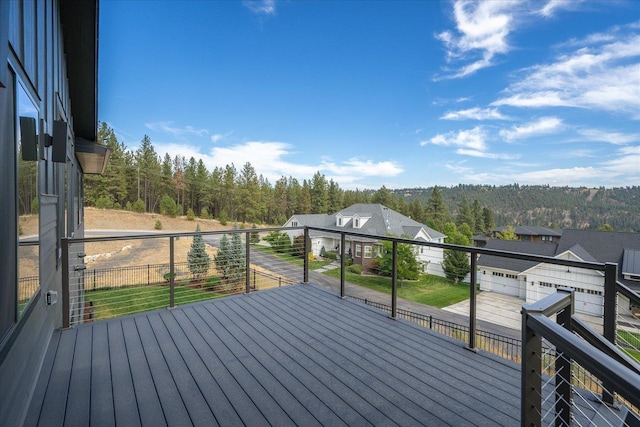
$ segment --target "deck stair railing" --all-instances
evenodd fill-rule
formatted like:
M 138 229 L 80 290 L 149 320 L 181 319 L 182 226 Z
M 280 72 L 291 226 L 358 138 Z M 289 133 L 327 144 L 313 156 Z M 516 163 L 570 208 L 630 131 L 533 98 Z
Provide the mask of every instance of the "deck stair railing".
M 574 290 L 565 288 L 535 303 L 522 306 L 522 384 L 521 393 L 522 426 L 554 425 L 559 426 L 584 425 L 632 425 L 637 421 L 637 410 L 640 406 L 640 366 L 625 353 L 574 315 Z M 602 392 L 599 396 L 582 386 L 580 378 L 576 378 L 575 364 L 580 366 L 601 380 Z M 622 407 L 611 404 L 612 396 L 620 396 Z M 554 348 L 553 354 L 548 352 L 547 348 Z M 628 405 L 637 408 L 630 412 Z

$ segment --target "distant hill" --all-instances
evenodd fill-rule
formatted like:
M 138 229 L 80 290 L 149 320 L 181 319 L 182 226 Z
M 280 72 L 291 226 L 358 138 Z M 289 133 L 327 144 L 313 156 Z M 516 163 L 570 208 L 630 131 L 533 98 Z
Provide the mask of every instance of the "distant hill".
M 640 186 L 617 188 L 604 188 L 532 186 L 514 184 L 503 186 L 475 185 L 460 185 L 452 187 L 438 187 L 452 215 L 456 214 L 459 203 L 464 196 L 471 204 L 475 198 L 484 206 L 492 208 L 497 225 L 534 225 L 558 228 L 596 229 L 605 224 L 611 225 L 615 231 L 625 231 L 640 232 Z M 395 195 L 403 199 L 408 203 L 418 198 L 425 205 L 432 193 L 433 187 L 426 188 L 411 188 L 391 190 Z

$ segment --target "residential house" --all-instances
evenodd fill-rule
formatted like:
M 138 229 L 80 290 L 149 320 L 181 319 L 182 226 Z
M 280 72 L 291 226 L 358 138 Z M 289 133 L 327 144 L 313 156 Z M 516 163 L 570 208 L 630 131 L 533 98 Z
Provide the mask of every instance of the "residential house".
M 108 148 L 95 143 L 97 131 L 97 55 L 98 1 L 46 0 L 1 0 L 0 5 L 0 142 L 3 150 L 0 159 L 0 218 L 2 222 L 0 229 L 0 371 L 0 426 L 22 425 L 52 333 L 63 322 L 62 291 L 62 238 L 67 237 L 82 237 L 84 232 L 83 207 L 83 173 L 103 173 L 109 154 Z M 19 190 L 20 178 L 28 168 L 35 201 Z M 30 286 L 24 286 L 24 275 L 28 269 L 37 276 Z M 80 252 L 73 258 L 72 263 L 83 264 Z M 19 236 L 24 227 L 26 237 Z M 82 300 L 70 304 L 81 306 Z M 27 265 L 27 254 L 32 263 Z
M 533 226 L 516 226 L 514 229 L 514 233 L 517 239 L 524 242 L 539 243 L 553 243 L 558 241 L 562 235 L 562 230 L 550 229 L 545 227 Z M 504 232 L 509 226 L 503 226 L 501 227 L 493 228 L 488 234 L 473 236 L 473 244 L 477 247 L 484 247 L 489 240 L 498 238 L 498 233 Z
M 576 291 L 576 312 L 588 315 L 600 317 L 603 309 L 604 281 L 602 273 L 584 269 L 563 267 L 529 261 L 483 255 L 478 258 L 480 289 L 519 297 L 528 303 L 537 301 L 555 292 L 558 287 L 573 287 Z M 592 230 L 564 230 L 559 242 L 548 244 L 492 239 L 487 242 L 486 248 L 538 255 L 564 259 L 603 263 L 618 263 L 618 281 L 636 291 L 640 290 L 640 233 L 604 232 Z M 630 314 L 629 301 L 620 295 L 619 304 L 620 315 Z
M 429 227 L 399 213 L 381 204 L 368 204 L 361 203 L 355 204 L 332 215 L 326 214 L 295 214 L 285 223 L 283 227 L 312 226 L 333 229 L 337 231 L 351 231 L 370 235 L 385 236 L 391 235 L 430 242 L 444 243 L 445 235 Z M 353 258 L 353 262 L 362 266 L 364 271 L 370 270 L 381 247 L 376 239 L 352 236 L 348 236 L 346 253 Z M 442 267 L 443 255 L 443 249 L 424 246 L 416 246 L 416 258 L 422 267 L 422 272 L 444 276 Z M 340 235 L 310 230 L 310 234 L 312 251 L 314 256 L 320 256 L 321 251 L 332 251 L 340 253 Z M 299 231 L 293 231 L 289 233 L 292 238 L 302 233 Z

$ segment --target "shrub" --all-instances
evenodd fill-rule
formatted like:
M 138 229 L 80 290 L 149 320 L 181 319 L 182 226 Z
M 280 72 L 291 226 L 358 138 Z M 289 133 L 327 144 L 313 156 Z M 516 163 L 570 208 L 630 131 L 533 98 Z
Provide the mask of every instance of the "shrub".
M 144 213 L 146 210 L 145 204 L 143 200 L 139 199 L 133 204 L 133 211 L 139 213 Z
M 162 224 L 160 220 L 157 220 L 155 224 L 155 229 L 157 230 L 161 230 L 162 228 Z
M 219 220 L 220 224 L 224 226 L 227 225 L 228 219 L 228 217 L 225 211 L 224 210 L 220 212 L 220 215 Z
M 19 235 L 23 235 L 24 232 L 23 231 L 22 225 L 19 225 Z
M 102 209 L 109 209 L 113 207 L 113 202 L 109 197 L 105 196 L 102 196 L 97 199 L 95 203 L 97 208 Z
M 214 287 L 220 285 L 221 281 L 221 278 L 218 276 L 213 276 L 209 278 L 208 278 L 205 286 L 208 287 Z
M 176 203 L 169 195 L 165 194 L 161 197 L 159 205 L 161 214 L 172 217 L 176 217 L 177 211 Z
M 267 241 L 274 250 L 274 251 L 284 253 L 289 251 L 291 247 L 291 242 L 288 235 L 286 233 L 275 231 L 268 234 L 263 240 Z
M 189 207 L 186 214 L 187 220 L 191 221 L 195 220 L 195 215 L 194 211 L 190 208 Z
M 163 277 L 166 282 L 169 282 L 171 278 L 171 273 L 169 272 L 164 274 L 163 273 Z M 175 280 L 176 275 L 177 274 L 173 273 L 173 277 Z
M 32 200 L 31 209 L 31 214 L 37 214 L 39 211 L 39 201 L 38 197 L 36 197 Z
M 201 218 L 206 219 L 211 219 L 211 217 L 207 208 L 208 207 L 204 207 L 201 209 L 200 216 Z
M 253 244 L 258 244 L 260 241 L 260 237 L 258 232 L 257 231 L 255 232 L 251 232 L 250 235 L 250 243 Z M 252 229 L 256 229 L 257 228 L 256 224 L 252 224 Z
M 348 267 L 348 271 L 355 274 L 361 274 L 363 269 L 362 270 L 362 266 L 358 264 L 353 264 L 349 266 Z
M 126 206 L 125 204 L 125 209 L 128 211 L 132 211 L 133 209 L 133 207 L 130 201 L 127 201 Z
M 326 252 L 324 256 L 324 257 L 332 260 L 336 260 L 337 258 L 337 254 L 333 252 Z
M 325 256 L 326 258 L 326 250 L 324 246 L 322 246 L 320 252 L 320 256 L 324 258 Z

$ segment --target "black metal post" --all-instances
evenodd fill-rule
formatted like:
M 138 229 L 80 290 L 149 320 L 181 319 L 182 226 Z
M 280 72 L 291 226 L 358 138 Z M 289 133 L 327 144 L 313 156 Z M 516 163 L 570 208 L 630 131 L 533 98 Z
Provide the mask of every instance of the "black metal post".
M 571 426 L 572 414 L 572 398 L 571 375 L 572 364 L 571 360 L 562 353 L 556 353 L 555 365 L 556 400 L 555 404 L 556 418 L 556 427 Z M 574 291 L 566 289 L 558 289 L 558 292 L 566 293 L 570 293 L 572 303 L 557 314 L 557 323 L 569 331 L 573 332 L 572 317 L 574 311 L 575 301 Z
M 617 289 L 616 285 L 618 272 L 616 263 L 605 263 L 604 291 L 604 302 L 603 337 L 615 345 L 616 339 L 617 307 Z M 603 387 L 602 399 L 606 404 L 613 405 L 615 399 L 614 395 L 613 384 L 607 383 L 603 381 Z
M 398 242 L 394 240 L 392 243 L 392 280 L 391 313 L 391 318 L 395 320 L 397 313 L 397 246 Z
M 150 266 L 148 263 L 147 268 L 147 279 L 148 283 L 146 284 L 150 285 Z
M 246 284 L 245 288 L 245 293 L 248 294 L 251 292 L 251 282 L 250 259 L 250 232 L 246 230 L 245 235 L 245 244 L 246 254 L 245 277 Z
M 345 245 L 346 241 L 344 232 L 341 234 L 340 255 L 339 253 L 340 259 L 340 298 L 346 298 L 345 291 Z
M 306 226 L 304 229 L 304 264 L 303 281 L 304 283 L 308 283 L 309 264 L 309 249 L 308 245 L 309 239 L 309 230 Z
M 476 313 L 477 309 L 476 298 L 477 269 L 477 258 L 474 253 L 470 253 L 471 268 L 470 273 L 470 302 L 469 325 L 469 349 L 475 351 L 476 349 Z
M 174 309 L 175 303 L 175 283 L 174 279 L 175 275 L 174 260 L 174 237 L 170 235 L 170 273 L 169 271 L 170 279 L 170 298 L 169 307 Z
M 62 252 L 62 327 L 66 329 L 70 327 L 70 295 L 69 272 L 69 245 L 68 238 L 61 238 Z
M 542 409 L 541 390 L 541 369 L 542 339 L 532 329 L 528 327 L 527 321 L 529 315 L 526 307 L 522 307 L 522 338 L 521 391 L 521 427 L 527 427 L 532 426 L 541 427 L 541 413 Z

